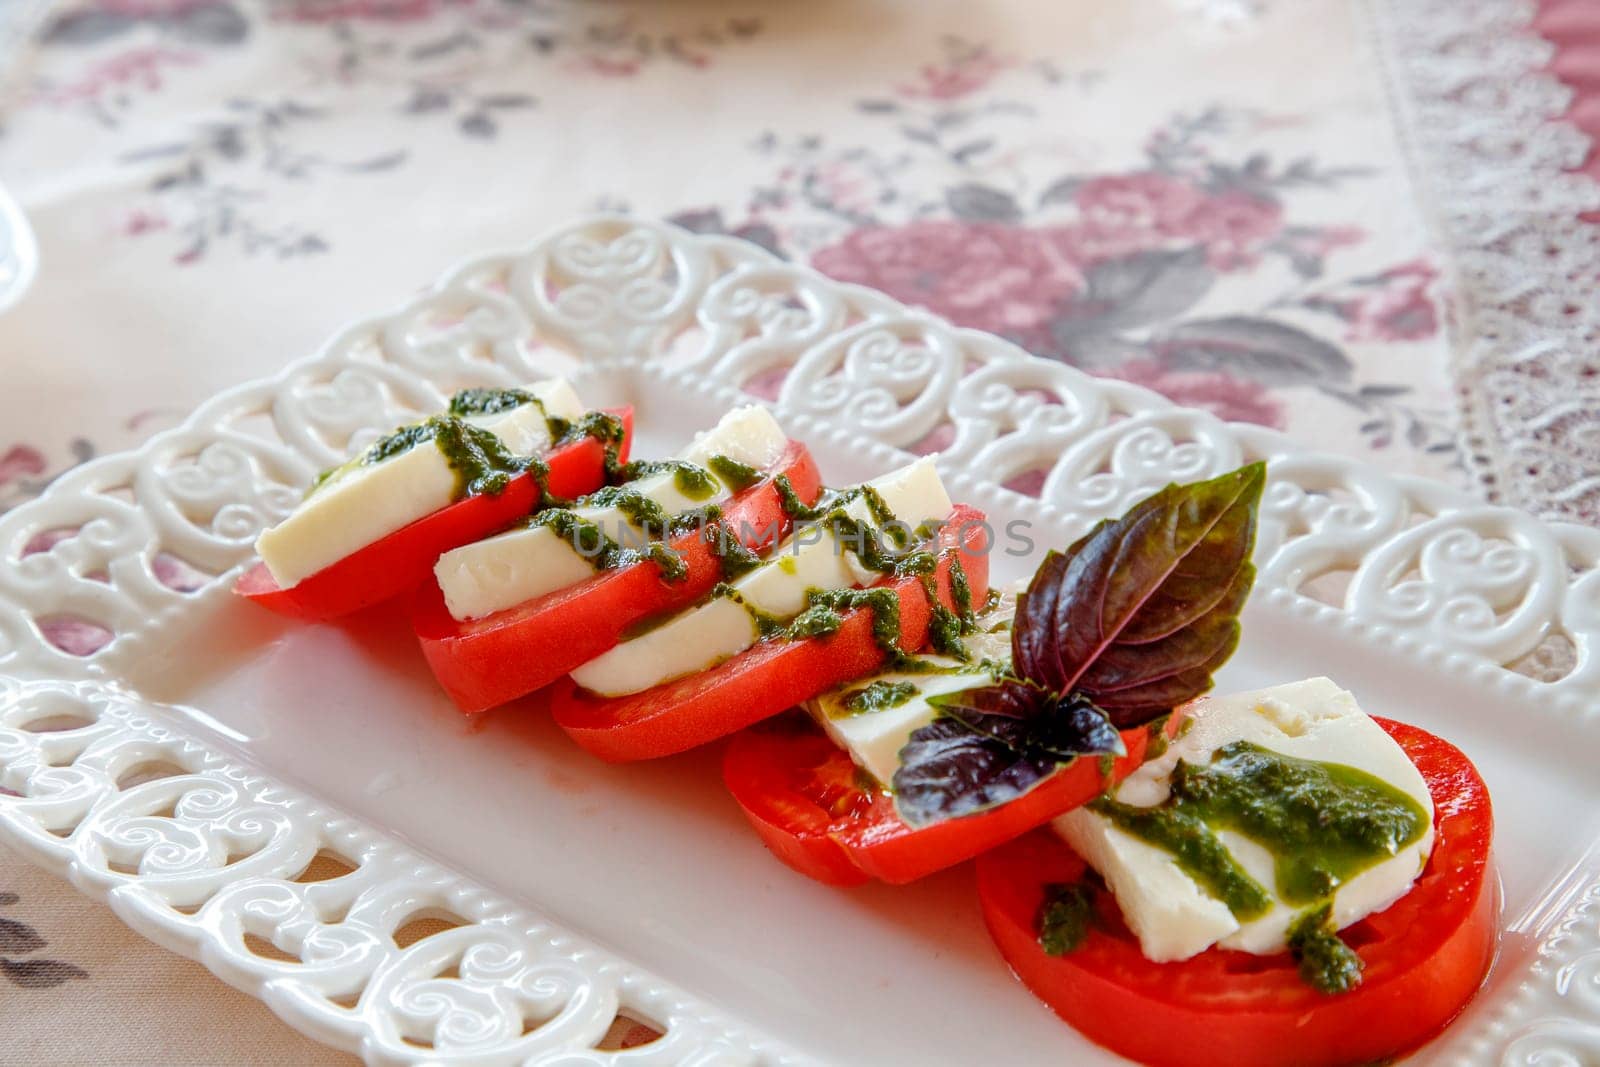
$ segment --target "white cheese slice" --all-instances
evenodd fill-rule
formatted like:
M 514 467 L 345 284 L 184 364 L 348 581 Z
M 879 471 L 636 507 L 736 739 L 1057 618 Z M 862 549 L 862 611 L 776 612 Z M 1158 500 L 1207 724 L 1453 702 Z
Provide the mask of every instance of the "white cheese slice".
M 1162 755 L 1128 777 L 1113 794 L 1117 801 L 1136 806 L 1158 805 L 1168 797 L 1171 775 L 1178 761 L 1207 764 L 1216 750 L 1234 741 L 1249 741 L 1282 755 L 1349 766 L 1373 775 L 1416 800 L 1432 816 L 1432 801 L 1424 780 L 1399 745 L 1360 709 L 1353 697 L 1326 678 L 1315 678 L 1263 690 L 1201 699 L 1189 705 L 1187 730 Z M 1157 962 L 1186 959 L 1214 945 L 1269 955 L 1286 949 L 1287 930 L 1302 909 L 1277 897 L 1271 852 L 1232 830 L 1216 834 L 1238 864 L 1272 896 L 1273 904 L 1265 915 L 1243 923 L 1187 875 L 1168 852 L 1118 828 L 1106 816 L 1081 808 L 1055 819 L 1052 827 L 1105 880 L 1146 957 Z M 1408 891 L 1425 864 L 1433 843 L 1432 823 L 1419 839 L 1339 886 L 1333 900 L 1333 921 L 1340 929 L 1391 905 Z
M 255 549 L 280 588 L 288 588 L 332 563 L 453 502 L 457 479 L 443 454 L 429 442 L 374 464 L 353 464 L 332 477 L 307 498 L 284 521 L 260 534 Z M 551 445 L 545 414 L 571 420 L 581 417 L 585 410 L 571 386 L 562 378 L 536 382 L 526 390 L 544 405 L 524 404 L 492 415 L 471 417 L 469 421 L 497 435 L 514 454 L 531 455 Z
M 715 665 L 753 645 L 761 636 L 747 607 L 786 621 L 805 609 L 810 590 L 833 590 L 868 584 L 879 577 L 830 531 L 812 525 L 797 532 L 777 546 L 765 562 L 731 584 L 738 599 L 722 596 L 678 614 L 659 626 L 622 643 L 574 671 L 571 676 L 582 688 L 608 697 L 633 693 Z M 952 504 L 931 459 L 922 459 L 870 483 L 894 517 L 911 528 L 947 516 Z M 843 510 L 858 521 L 872 521 L 867 501 L 859 497 Z
M 805 708 L 838 745 L 848 751 L 855 763 L 887 788 L 901 764 L 900 753 L 914 731 L 932 722 L 939 714 L 929 698 L 992 684 L 993 677 L 982 661 L 1010 663 L 1010 634 L 1008 629 L 972 634 L 962 640 L 971 658 L 966 662 L 943 656 L 918 657 L 948 673 L 888 672 L 854 682 L 805 703 Z M 879 681 L 890 684 L 907 683 L 915 687 L 915 694 L 902 705 L 858 712 L 847 706 L 853 694 Z M 989 625 L 1002 625 L 1004 620 L 985 620 Z
M 449 611 L 458 621 L 486 616 L 587 579 L 594 573 L 593 559 L 579 552 L 567 539 L 546 526 L 517 528 L 447 552 L 436 562 L 435 573 Z M 710 430 L 699 435 L 677 458 L 703 467 L 714 456 L 724 456 L 749 467 L 764 468 L 778 461 L 787 442 L 784 432 L 766 408 L 753 405 L 731 410 Z M 643 476 L 628 483 L 628 488 L 659 505 L 669 517 L 731 497 L 732 490 L 712 474 L 713 492 L 696 497 L 682 492 L 671 470 Z M 607 538 L 625 545 L 642 547 L 650 539 L 616 506 L 586 506 L 572 509 L 578 518 L 593 523 Z

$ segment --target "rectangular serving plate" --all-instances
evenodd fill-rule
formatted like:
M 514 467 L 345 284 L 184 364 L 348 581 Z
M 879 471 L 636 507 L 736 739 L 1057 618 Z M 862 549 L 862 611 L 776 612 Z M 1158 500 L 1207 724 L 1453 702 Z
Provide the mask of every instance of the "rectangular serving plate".
M 132 655 L 110 650 L 97 684 L 234 765 L 308 796 L 330 828 L 352 818 L 497 895 L 519 903 L 579 961 L 574 990 L 611 966 L 586 941 L 641 969 L 622 983 L 663 980 L 751 1037 L 747 1047 L 664 1045 L 660 1062 L 791 1059 L 841 1063 L 1116 1062 L 1042 1008 L 1010 975 L 982 928 L 969 864 L 909 886 L 831 890 L 792 873 L 767 854 L 720 783 L 719 745 L 648 763 L 608 767 L 576 748 L 550 723 L 538 696 L 468 722 L 439 693 L 417 652 L 403 605 L 384 606 L 337 625 L 304 626 L 280 620 L 228 594 L 226 574 L 164 614 Z M 1458 744 L 1479 766 L 1493 793 L 1508 937 L 1490 986 L 1423 1061 L 1489 1031 L 1504 1040 L 1506 1012 L 1544 996 L 1539 968 L 1572 889 L 1593 883 L 1590 846 L 1600 835 L 1600 734 L 1583 717 L 1585 694 L 1539 699 L 1539 689 L 1482 660 L 1268 586 L 1248 606 L 1241 649 L 1217 679 L 1220 692 L 1326 674 L 1355 693 L 1367 711 L 1419 724 Z M 539 1020 L 529 1017 L 525 1034 L 463 1038 L 429 1028 L 414 1006 L 368 993 L 330 1006 L 332 985 L 291 992 L 292 961 L 279 973 L 215 956 L 240 907 L 202 893 L 200 910 L 162 912 L 164 889 L 132 907 L 133 885 L 160 867 L 148 854 L 95 871 L 92 819 L 54 835 L 70 847 L 56 859 L 79 884 L 110 899 L 138 927 L 261 995 L 301 1029 L 379 1061 L 423 1059 L 458 1042 L 497 1063 L 539 1046 Z M 591 405 L 634 404 L 638 455 L 669 454 L 741 398 L 739 393 L 662 360 L 584 366 L 558 360 Z M 997 553 L 992 561 L 997 582 L 1028 574 L 1046 548 L 1065 545 L 1107 506 L 1049 506 L 998 486 L 970 461 L 946 465 L 954 496 L 984 509 L 998 531 L 1022 522 L 1035 543 L 1032 554 Z M 775 408 L 790 434 L 808 442 L 831 485 L 861 481 L 903 462 L 908 455 L 781 398 Z M 0 799 L 7 837 L 48 860 L 52 846 Z M 42 793 L 17 772 L 0 782 L 25 798 Z M 304 937 L 267 924 L 265 936 L 292 950 Z M 486 919 L 433 905 L 431 914 L 471 926 Z M 623 1006 L 650 1021 L 650 1002 L 624 994 Z M 493 1019 L 497 1011 L 479 1004 L 462 1018 Z M 535 351 L 525 371 L 556 357 Z M 550 1035 L 550 1049 L 573 1043 Z M 337 929 L 340 915 L 316 920 Z
M 720 784 L 720 745 L 645 764 L 608 766 L 577 749 L 552 725 L 536 697 L 467 724 L 440 692 L 420 659 L 402 606 L 379 609 L 342 625 L 302 626 L 223 598 L 130 673 L 130 688 L 186 717 L 187 725 L 276 777 L 294 783 L 767 1030 L 805 1053 L 827 1062 L 986 1062 L 1001 1049 L 1009 1062 L 1112 1062 L 1048 1013 L 1012 978 L 983 931 L 969 864 L 912 886 L 833 891 L 791 873 L 767 855 Z M 1508 915 L 1521 915 L 1594 836 L 1600 791 L 1580 762 L 1548 757 L 1571 747 L 1573 737 L 1536 708 L 1516 706 L 1266 605 L 1248 611 L 1241 650 L 1218 678 L 1219 691 L 1253 688 L 1325 673 L 1355 692 L 1369 712 L 1417 723 L 1453 740 L 1477 762 L 1494 792 Z M 726 407 L 651 376 L 620 370 L 575 381 L 588 403 L 635 405 L 639 455 L 670 455 Z M 1038 547 L 1027 557 L 996 556 L 998 579 L 1028 574 L 1046 547 L 1066 545 L 1079 532 L 1023 514 L 1005 490 L 965 496 L 987 512 L 998 531 L 1014 521 L 1028 523 Z M 853 448 L 821 442 L 813 450 L 830 484 L 849 484 L 885 472 Z M 1564 809 L 1579 821 L 1549 818 Z

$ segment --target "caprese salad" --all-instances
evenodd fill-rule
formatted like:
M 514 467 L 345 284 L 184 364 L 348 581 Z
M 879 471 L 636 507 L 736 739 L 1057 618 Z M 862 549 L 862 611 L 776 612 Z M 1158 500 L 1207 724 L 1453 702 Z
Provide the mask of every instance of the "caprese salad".
M 288 615 L 324 620 L 406 593 L 423 657 L 458 708 L 473 714 L 542 689 L 555 721 L 587 751 L 612 762 L 662 757 L 728 736 L 723 779 L 762 840 L 787 865 L 826 884 L 905 883 L 975 857 L 983 914 L 1001 954 L 1030 989 L 1085 1036 L 1148 1063 L 1332 1064 L 1388 1058 L 1417 1046 L 1449 1022 L 1481 984 L 1494 955 L 1498 923 L 1487 790 L 1461 752 L 1416 728 L 1367 716 L 1350 695 L 1323 677 L 1221 698 L 1205 695 L 1238 643 L 1266 468 L 1258 463 L 1207 481 L 1165 488 L 1047 557 L 1032 578 L 1004 591 L 988 588 L 994 533 L 981 511 L 952 501 L 929 458 L 856 486 L 826 488 L 810 453 L 759 406 L 736 408 L 669 459 L 630 459 L 631 410 L 587 411 L 567 383 L 556 378 L 521 389 L 466 389 L 442 413 L 398 430 L 317 479 L 296 511 L 258 540 L 259 562 L 235 586 L 243 596 Z
M 1211 674 L 1230 656 L 1239 638 L 1238 614 L 1255 576 L 1251 556 L 1264 468 L 1257 464 L 1206 482 L 1170 487 L 1138 504 L 1120 519 L 1103 522 L 1065 552 L 1051 552 L 1025 589 L 988 607 L 954 655 L 920 657 L 895 665 L 891 671 L 806 702 L 811 721 L 798 717 L 736 738 L 725 753 L 725 781 L 764 840 L 788 864 L 826 883 L 850 884 L 873 878 L 902 883 L 970 858 L 1088 801 L 1141 765 L 1153 743 L 1159 750 L 1182 722 L 1174 709 L 1211 687 Z
M 586 411 L 568 382 L 556 377 L 522 389 L 467 389 L 452 396 L 446 411 L 390 432 L 348 462 L 321 473 L 306 491 L 305 499 L 284 521 L 260 534 L 256 546 L 260 562 L 237 581 L 235 591 L 276 612 L 312 621 L 335 618 L 414 590 L 428 575 L 441 553 L 494 532 L 542 505 L 588 492 L 602 485 L 609 471 L 626 460 L 631 438 L 632 410 Z
M 433 673 L 463 712 L 479 712 L 539 689 L 611 651 L 640 622 L 696 602 L 753 567 L 816 500 L 821 489 L 818 471 L 805 445 L 788 439 L 765 407 L 734 409 L 674 459 L 632 462 L 613 471 L 613 483 L 568 506 L 551 506 L 532 513 L 503 532 L 442 554 L 418 592 L 413 609 L 414 629 Z
M 1460 750 L 1419 728 L 1367 716 L 1349 694 L 1324 677 L 1268 689 L 1199 700 L 1186 707 L 1180 736 L 1114 790 L 977 860 L 978 886 L 985 921 L 1002 955 L 1030 990 L 1085 1036 L 1129 1058 L 1155 1065 L 1330 1065 L 1384 1062 L 1416 1048 L 1445 1028 L 1482 986 L 1497 949 L 1499 900 L 1490 854 L 1492 816 L 1488 790 Z

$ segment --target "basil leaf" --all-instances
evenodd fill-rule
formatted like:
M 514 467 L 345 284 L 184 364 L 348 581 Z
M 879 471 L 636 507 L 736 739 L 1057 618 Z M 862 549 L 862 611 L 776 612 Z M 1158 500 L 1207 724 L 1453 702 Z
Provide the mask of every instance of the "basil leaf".
M 1123 755 L 1127 749 L 1104 712 L 1078 694 L 1063 699 L 1025 682 L 1009 678 L 997 684 L 929 698 L 941 714 L 933 722 L 914 731 L 900 753 L 900 764 L 892 783 L 898 815 L 914 828 L 984 810 L 1020 797 L 1064 765 L 1083 755 Z
M 1209 481 L 1169 486 L 1135 505 L 1120 518 L 1101 522 L 1066 551 L 1050 553 L 1019 600 L 1012 632 L 1014 666 L 1026 679 L 1052 692 L 1079 692 L 1107 711 L 1113 724 L 1126 728 L 1209 690 L 1213 673 L 1232 654 L 1239 637 L 1238 615 L 1254 581 L 1253 550 L 1258 506 L 1265 479 L 1265 465 L 1258 462 Z

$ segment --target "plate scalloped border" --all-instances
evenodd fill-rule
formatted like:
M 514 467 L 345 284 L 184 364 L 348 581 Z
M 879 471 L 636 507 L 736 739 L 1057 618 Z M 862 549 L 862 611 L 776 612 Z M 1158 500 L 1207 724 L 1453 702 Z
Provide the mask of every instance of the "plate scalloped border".
M 1259 592 L 1274 605 L 1579 721 L 1600 709 L 1600 532 L 1483 505 L 1448 487 L 1297 448 L 1276 432 L 1223 422 L 1125 383 L 1098 379 L 777 258 L 747 243 L 627 218 L 593 217 L 551 234 L 523 251 L 474 258 L 395 313 L 361 322 L 276 377 L 225 391 L 140 449 L 88 462 L 0 520 L 0 839 L 108 905 L 134 929 L 264 1000 L 297 1030 L 375 1062 L 515 1063 L 557 1054 L 566 1062 L 612 1063 L 621 1054 L 594 1048 L 619 1013 L 651 1022 L 666 1036 L 627 1053 L 626 1063 L 799 1063 L 800 1055 L 705 1003 L 192 737 L 118 681 L 143 650 L 197 602 L 225 595 L 258 532 L 292 507 L 308 477 L 374 432 L 437 405 L 462 383 L 511 383 L 550 371 L 641 372 L 720 398 L 776 391 L 773 409 L 801 435 L 826 436 L 884 460 L 936 449 L 954 493 L 1038 484 L 1021 510 L 1062 529 L 1080 529 L 1172 480 L 1208 476 L 1260 457 L 1270 463 L 1258 545 Z M 1529 980 L 1565 998 L 1558 972 L 1600 965 L 1600 950 L 1569 915 L 1549 926 Z M 1518 1039 L 1525 1018 L 1553 1014 L 1548 998 L 1522 991 L 1471 1042 L 1477 1054 Z M 1600 1049 L 1600 1005 L 1555 1001 L 1557 1043 Z M 464 923 L 401 947 L 394 933 L 415 919 L 450 916 Z M 341 877 L 311 882 L 304 873 L 320 853 L 339 855 L 355 869 Z M 1577 917 L 1600 899 L 1599 882 L 1573 889 Z

